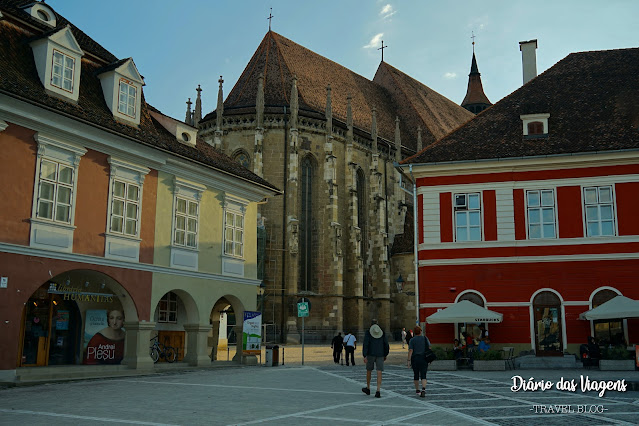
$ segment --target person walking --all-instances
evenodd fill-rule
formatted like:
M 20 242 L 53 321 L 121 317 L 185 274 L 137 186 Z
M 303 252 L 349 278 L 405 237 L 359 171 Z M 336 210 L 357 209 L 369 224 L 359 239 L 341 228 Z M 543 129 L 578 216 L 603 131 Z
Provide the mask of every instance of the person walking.
M 377 386 L 375 395 L 376 399 L 381 397 L 380 391 L 382 380 L 382 374 L 384 367 L 384 363 L 389 353 L 390 348 L 387 337 L 377 323 L 377 319 L 373 319 L 371 327 L 366 331 L 363 346 L 363 356 L 366 367 L 366 380 L 367 386 L 361 390 L 367 395 L 370 395 L 370 385 L 373 367 L 375 367 L 377 374 Z
M 343 339 L 340 331 L 337 336 L 335 336 L 332 340 L 331 347 L 333 350 L 333 355 L 334 363 L 339 365 L 341 357 L 343 349 Z
M 425 389 L 427 382 L 426 377 L 428 365 L 424 357 L 426 350 L 430 348 L 430 343 L 426 336 L 421 335 L 422 331 L 420 327 L 416 326 L 413 331 L 415 336 L 409 341 L 409 349 L 407 362 L 407 366 L 412 367 L 414 374 L 414 383 L 416 394 L 421 397 L 425 397 Z M 420 378 L 422 383 L 422 387 L 420 392 L 419 383 Z
M 356 338 L 353 334 L 349 332 L 344 338 L 343 343 L 345 350 L 345 354 L 346 366 L 349 366 L 349 355 L 350 357 L 350 361 L 354 367 L 355 365 L 354 354 L 356 347 Z
M 407 334 L 405 328 L 402 328 L 401 333 L 402 349 L 406 348 L 405 347 L 406 342 L 406 338 Z

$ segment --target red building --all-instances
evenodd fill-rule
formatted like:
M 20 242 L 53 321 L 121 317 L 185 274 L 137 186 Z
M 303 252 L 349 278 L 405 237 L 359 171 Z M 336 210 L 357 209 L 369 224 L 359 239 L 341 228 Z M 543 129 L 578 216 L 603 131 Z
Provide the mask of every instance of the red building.
M 416 180 L 417 196 L 420 322 L 433 313 L 463 299 L 503 314 L 503 323 L 487 325 L 494 347 L 515 346 L 515 353 L 533 349 L 538 356 L 578 353 L 579 347 L 592 334 L 602 342 L 616 344 L 639 344 L 639 319 L 593 322 L 578 319 L 580 314 L 620 294 L 639 300 L 639 222 L 636 215 L 639 203 L 639 48 L 571 54 L 450 134 L 405 161 L 399 167 Z M 433 343 L 451 343 L 465 324 L 428 324 L 427 334 Z

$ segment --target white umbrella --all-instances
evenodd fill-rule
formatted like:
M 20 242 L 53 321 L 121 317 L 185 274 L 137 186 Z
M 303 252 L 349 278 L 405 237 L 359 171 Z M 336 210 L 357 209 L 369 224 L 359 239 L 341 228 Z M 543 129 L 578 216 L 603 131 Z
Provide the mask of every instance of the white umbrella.
M 580 314 L 580 319 L 592 320 L 615 319 L 639 317 L 639 301 L 634 300 L 624 296 L 619 295 L 595 308 Z
M 436 323 L 498 323 L 502 322 L 503 315 L 499 313 L 481 307 L 467 300 L 463 300 L 433 314 L 426 318 L 427 323 L 431 324 Z

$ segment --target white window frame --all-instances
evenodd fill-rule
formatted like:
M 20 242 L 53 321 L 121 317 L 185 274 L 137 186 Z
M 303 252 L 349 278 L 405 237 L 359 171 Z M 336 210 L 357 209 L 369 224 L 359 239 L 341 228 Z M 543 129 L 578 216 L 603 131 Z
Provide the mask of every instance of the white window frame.
M 483 228 L 482 224 L 483 220 L 482 209 L 482 199 L 481 192 L 469 192 L 467 193 L 454 193 L 452 198 L 453 206 L 453 222 L 455 237 L 455 242 L 477 242 L 483 240 Z M 471 213 L 478 213 L 479 219 L 479 223 L 475 225 L 470 223 Z M 470 208 L 470 197 L 477 196 L 478 200 L 477 204 L 479 206 Z M 479 229 L 479 239 L 471 239 L 471 229 Z M 459 224 L 457 219 L 461 216 L 457 213 L 464 213 L 465 218 L 465 224 Z M 467 239 L 459 239 L 460 234 L 459 230 L 464 228 Z M 465 200 L 463 204 L 460 203 L 462 196 Z
M 137 103 L 138 89 L 134 82 L 124 78 L 120 78 L 118 86 L 118 102 L 117 109 L 119 113 L 132 118 L 136 118 L 137 114 Z M 126 107 L 124 112 L 121 108 L 122 104 Z M 129 92 L 132 88 L 134 92 L 132 96 Z M 123 93 L 123 85 L 127 89 Z M 132 107 L 132 113 L 129 111 Z
M 142 202 L 142 188 L 140 184 L 119 178 L 113 178 L 110 185 L 111 191 L 111 206 L 108 232 L 130 237 L 139 237 L 140 233 L 141 206 Z M 129 198 L 130 188 L 137 188 L 137 199 Z M 116 185 L 121 185 L 124 187 L 122 195 L 115 194 Z M 135 233 L 127 232 L 128 223 L 133 223 L 135 227 Z M 122 204 L 121 214 L 117 213 L 114 208 L 116 202 Z M 121 220 L 120 229 L 114 229 L 114 222 L 117 218 Z M 129 215 L 129 209 L 135 207 L 135 217 Z
M 244 212 L 231 209 L 225 209 L 224 214 L 224 255 L 240 259 L 244 259 L 244 245 L 245 223 L 245 216 Z M 231 250 L 227 250 L 227 244 L 230 243 Z M 239 218 L 241 218 L 241 226 L 237 224 Z M 231 238 L 229 242 L 228 236 L 229 230 L 231 234 Z M 233 218 L 232 223 L 229 222 L 229 217 Z M 238 231 L 241 237 L 237 239 Z M 239 246 L 239 255 L 237 252 Z
M 67 252 L 72 252 L 77 191 L 78 171 L 81 157 L 88 151 L 84 148 L 73 145 L 36 133 L 34 137 L 38 146 L 32 203 L 30 241 L 30 246 L 34 247 Z M 54 181 L 47 180 L 54 185 L 53 204 L 51 218 L 39 216 L 40 194 L 42 185 L 45 181 L 42 177 L 42 162 L 49 162 L 56 165 L 56 177 Z M 63 221 L 56 219 L 57 209 L 58 203 L 57 199 L 60 186 L 70 190 L 69 203 L 64 203 L 68 208 L 68 219 Z M 58 174 L 61 166 L 70 168 L 72 175 L 70 183 L 58 183 Z
M 172 292 L 168 292 L 161 298 L 158 304 L 158 323 L 165 323 L 178 324 L 178 295 Z M 162 302 L 166 303 L 166 309 L 162 309 Z M 175 319 L 171 320 L 171 314 L 174 314 L 174 318 Z
M 587 186 L 582 187 L 583 207 L 583 217 L 585 230 L 584 235 L 588 238 L 600 238 L 613 237 L 618 234 L 617 228 L 614 185 L 601 185 L 599 186 Z M 602 225 L 604 222 L 611 223 L 612 230 L 612 234 L 602 234 Z M 602 202 L 601 199 L 601 189 L 608 189 L 610 192 L 610 200 Z M 607 206 L 610 206 L 610 219 L 602 219 L 602 208 Z M 589 202 L 587 195 L 587 191 L 596 190 L 596 202 Z M 590 235 L 589 223 L 597 223 L 598 235 Z M 588 211 L 595 206 L 597 213 L 597 218 L 594 220 L 588 217 L 589 215 Z
M 198 270 L 198 259 L 199 241 L 202 216 L 202 199 L 203 193 L 206 189 L 206 186 L 186 180 L 176 176 L 174 177 L 173 194 L 172 222 L 171 229 L 171 247 L 170 266 L 183 269 Z M 195 218 L 196 222 L 195 242 L 195 246 L 189 246 L 185 244 L 180 244 L 176 242 L 176 235 L 179 230 L 177 226 L 178 216 L 189 217 Z M 197 216 L 181 215 L 177 212 L 179 199 L 187 202 L 187 214 L 188 212 L 188 202 L 197 205 Z
M 51 75 L 50 84 L 53 86 L 70 93 L 73 93 L 74 89 L 75 64 L 76 62 L 75 58 L 59 50 L 54 48 L 51 59 L 52 62 L 51 67 Z M 60 64 L 61 72 L 59 75 L 60 84 L 55 84 L 54 79 L 56 76 L 56 62 L 55 64 L 56 53 L 62 57 L 62 64 Z M 67 60 L 71 60 L 72 64 L 71 71 L 71 77 L 69 78 L 66 77 L 65 71 L 68 67 L 66 66 Z M 65 81 L 69 81 L 70 87 L 68 89 L 64 87 Z
M 223 227 L 222 240 L 222 272 L 226 275 L 244 276 L 244 263 L 246 259 L 246 231 L 247 227 L 246 218 L 246 209 L 248 205 L 248 201 L 227 193 L 224 197 L 222 223 Z M 235 254 L 238 241 L 236 238 L 236 231 L 241 231 L 241 255 Z M 227 231 L 232 231 L 231 253 L 227 253 Z M 242 226 L 239 228 L 236 224 L 236 217 L 242 217 Z M 233 215 L 233 224 L 227 223 L 227 214 Z
M 137 262 L 139 261 L 139 256 L 141 237 L 144 185 L 145 176 L 149 173 L 150 169 L 121 159 L 110 156 L 108 160 L 110 167 L 109 194 L 105 237 L 105 257 L 115 259 Z M 113 230 L 112 225 L 115 214 L 113 207 L 115 198 L 122 199 L 114 196 L 114 187 L 117 181 L 125 184 L 125 201 L 129 186 L 133 185 L 138 187 L 138 201 L 129 203 L 137 206 L 136 222 L 136 230 L 135 235 L 125 234 L 126 224 L 126 200 L 124 205 L 123 216 L 122 231 Z
M 194 249 L 198 249 L 199 213 L 199 202 L 185 197 L 177 196 L 174 197 L 173 226 L 173 239 L 172 244 L 180 247 Z M 178 208 L 182 202 L 184 205 L 184 211 L 179 211 Z M 178 235 L 182 233 L 182 242 L 178 241 Z M 194 230 L 191 231 L 190 224 L 194 222 Z M 182 219 L 183 224 L 181 227 L 178 219 Z M 191 208 L 193 205 L 196 211 L 192 213 Z M 189 236 L 192 236 L 192 241 L 189 240 Z
M 557 229 L 557 223 L 556 198 L 554 189 L 534 189 L 534 190 L 525 190 L 526 214 L 526 229 L 528 239 L 556 239 L 558 234 Z M 537 193 L 539 202 L 539 204 L 535 206 L 531 206 L 529 202 L 529 196 L 533 193 Z M 540 236 L 531 236 L 531 226 L 535 225 L 539 226 L 540 230 Z M 545 221 L 544 214 L 544 210 L 548 210 L 552 209 L 552 221 Z M 533 223 L 530 217 L 532 211 L 536 211 L 539 216 L 539 222 Z M 551 235 L 545 235 L 546 225 L 549 225 L 552 224 L 553 234 Z M 543 193 L 547 194 L 550 193 L 550 198 L 546 197 L 546 201 L 544 201 Z M 547 203 L 549 198 L 552 202 L 552 204 Z
M 547 113 L 542 113 L 538 114 L 530 114 L 520 115 L 520 119 L 522 120 L 523 130 L 523 137 L 544 137 L 548 136 L 549 131 L 548 120 L 551 114 Z M 528 124 L 532 122 L 538 122 L 536 121 L 543 123 L 543 134 L 535 135 L 529 135 L 528 130 Z

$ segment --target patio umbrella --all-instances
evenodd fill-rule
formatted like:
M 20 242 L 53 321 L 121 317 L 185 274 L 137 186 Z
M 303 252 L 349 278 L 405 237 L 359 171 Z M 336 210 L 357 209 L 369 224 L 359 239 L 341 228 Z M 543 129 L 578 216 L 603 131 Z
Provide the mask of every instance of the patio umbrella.
M 595 308 L 580 314 L 580 319 L 591 320 L 615 319 L 628 318 L 632 318 L 639 317 L 639 301 L 634 300 L 624 296 L 619 295 Z
M 433 314 L 426 318 L 426 322 L 430 324 L 439 323 L 498 323 L 502 322 L 503 316 L 502 314 L 486 309 L 467 300 L 463 300 Z

